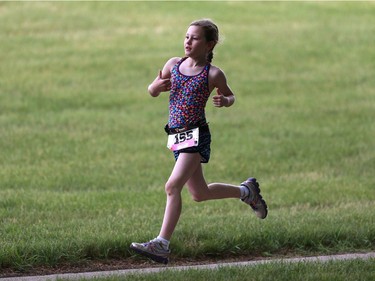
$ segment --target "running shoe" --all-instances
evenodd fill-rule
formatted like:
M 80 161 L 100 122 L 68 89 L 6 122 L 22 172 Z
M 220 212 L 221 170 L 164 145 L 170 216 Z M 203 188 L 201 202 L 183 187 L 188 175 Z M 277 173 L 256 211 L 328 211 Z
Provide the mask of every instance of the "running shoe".
M 249 191 L 249 195 L 241 200 L 250 206 L 253 210 L 258 218 L 262 219 L 266 218 L 267 214 L 268 214 L 267 205 L 260 194 L 260 190 L 259 185 L 255 178 L 250 178 L 240 184 L 242 185 L 240 186 L 245 186 Z
M 145 243 L 137 243 L 133 242 L 130 247 L 130 249 L 131 249 L 139 254 L 147 257 L 159 263 L 167 264 L 169 260 L 170 250 L 165 248 L 162 244 L 162 242 L 155 238 L 155 239 Z

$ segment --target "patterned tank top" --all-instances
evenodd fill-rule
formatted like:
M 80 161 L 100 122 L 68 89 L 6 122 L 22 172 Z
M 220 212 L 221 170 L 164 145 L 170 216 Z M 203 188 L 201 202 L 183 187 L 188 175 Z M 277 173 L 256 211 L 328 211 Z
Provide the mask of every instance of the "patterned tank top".
M 205 106 L 210 95 L 208 83 L 208 75 L 210 67 L 209 62 L 199 74 L 192 76 L 183 75 L 179 70 L 181 63 L 188 57 L 184 57 L 172 68 L 171 75 L 171 79 L 172 85 L 169 100 L 169 117 L 168 124 L 170 128 L 175 128 L 182 127 L 200 122 L 205 122 Z

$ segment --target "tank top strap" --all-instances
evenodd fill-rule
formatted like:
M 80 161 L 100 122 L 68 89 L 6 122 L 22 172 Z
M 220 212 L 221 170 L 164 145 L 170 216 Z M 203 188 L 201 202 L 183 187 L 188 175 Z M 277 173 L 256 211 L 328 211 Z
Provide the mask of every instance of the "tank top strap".
M 177 67 L 179 67 L 182 63 L 184 61 L 189 57 L 182 57 L 176 64 Z

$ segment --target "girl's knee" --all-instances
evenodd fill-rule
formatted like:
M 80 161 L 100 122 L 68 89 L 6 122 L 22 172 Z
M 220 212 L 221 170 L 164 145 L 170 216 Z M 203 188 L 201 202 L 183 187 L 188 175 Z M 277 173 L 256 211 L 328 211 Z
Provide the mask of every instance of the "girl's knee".
M 165 191 L 168 196 L 176 194 L 181 192 L 181 187 L 178 186 L 174 181 L 168 180 L 165 185 Z
M 208 185 L 196 185 L 190 184 L 189 186 L 189 190 L 191 197 L 195 202 L 199 202 L 206 201 L 210 199 L 210 191 L 207 186 Z
M 194 201 L 200 203 L 198 202 L 202 202 L 205 201 L 209 199 L 207 195 L 205 194 L 199 193 L 195 193 L 197 194 L 191 194 L 191 196 Z

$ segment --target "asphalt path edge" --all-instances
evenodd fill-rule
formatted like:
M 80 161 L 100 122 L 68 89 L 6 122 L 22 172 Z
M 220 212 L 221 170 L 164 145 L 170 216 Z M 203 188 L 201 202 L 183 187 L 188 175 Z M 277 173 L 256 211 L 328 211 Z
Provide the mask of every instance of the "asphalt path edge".
M 292 258 L 270 259 L 252 261 L 206 264 L 202 265 L 180 266 L 169 266 L 153 268 L 132 269 L 105 271 L 88 272 L 78 273 L 69 273 L 48 275 L 40 276 L 16 277 L 0 278 L 1 281 L 42 281 L 67 280 L 80 280 L 104 277 L 124 276 L 133 274 L 145 274 L 156 273 L 168 270 L 169 271 L 198 270 L 207 269 L 212 270 L 224 267 L 231 267 L 252 266 L 270 263 L 287 263 L 310 262 L 322 262 L 359 259 L 364 260 L 375 258 L 375 252 L 370 252 L 366 253 L 358 253 L 334 255 L 318 256 L 308 257 Z

